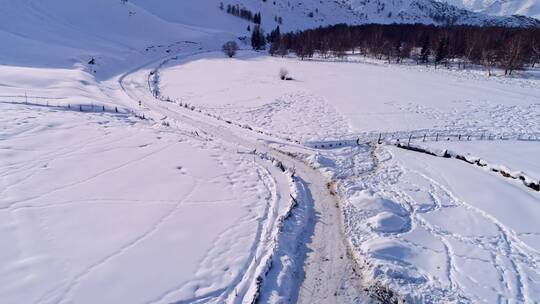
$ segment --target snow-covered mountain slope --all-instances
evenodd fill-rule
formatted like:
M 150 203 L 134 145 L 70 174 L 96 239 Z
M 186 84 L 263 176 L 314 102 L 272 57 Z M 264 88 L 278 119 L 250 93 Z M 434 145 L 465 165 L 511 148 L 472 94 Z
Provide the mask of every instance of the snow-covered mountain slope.
M 0 0 L 0 64 L 23 66 L 46 66 L 67 67 L 88 62 L 90 58 L 104 56 L 98 63 L 105 64 L 113 60 L 118 64 L 146 50 L 150 46 L 162 46 L 179 41 L 194 41 L 212 44 L 234 37 L 250 35 L 247 29 L 248 22 L 228 14 L 219 8 L 221 3 L 225 6 L 238 5 L 254 12 L 261 12 L 263 26 L 268 32 L 280 23 L 282 30 L 287 31 L 339 23 L 361 24 L 366 23 L 396 23 L 473 24 L 479 25 L 492 24 L 515 26 L 540 25 L 540 21 L 523 17 L 496 17 L 464 10 L 454 6 L 432 0 L 286 0 L 265 1 L 255 0 L 221 0 L 187 1 L 163 0 L 156 1 L 142 0 L 130 0 L 124 4 L 120 1 L 98 0 L 51 0 L 47 1 L 27 0 Z M 99 75 L 107 76 L 110 72 Z
M 503 16 L 508 15 L 520 15 L 532 17 L 540 20 L 540 1 L 536 0 L 446 0 L 445 2 L 458 7 L 477 12 L 480 12 L 491 15 Z
M 99 0 L 77 0 L 73 1 L 59 0 L 42 1 L 30 0 L 13 1 L 9 0 L 0 0 L 0 38 L 2 42 L 0 49 L 0 64 L 21 66 L 65 68 L 80 64 L 85 65 L 92 57 L 96 57 L 97 65 L 114 61 L 116 68 L 123 68 L 128 58 L 136 57 L 151 45 L 167 45 L 179 41 L 195 41 L 202 43 L 213 40 L 215 35 L 207 29 L 186 26 L 182 24 L 169 22 L 131 3 L 123 4 L 119 1 Z M 230 39 L 234 35 L 223 33 Z
M 220 0 L 201 1 L 145 0 L 133 0 L 123 3 L 119 0 L 51 0 L 46 2 L 37 0 L 0 0 L 0 64 L 9 66 L 69 68 L 75 67 L 86 67 L 91 58 L 96 58 L 96 65 L 91 69 L 96 71 L 96 78 L 105 79 L 136 64 L 137 60 L 154 53 L 157 57 L 178 51 L 181 47 L 174 43 L 195 42 L 202 47 L 217 48 L 225 41 L 251 34 L 247 29 L 249 22 L 220 10 Z M 324 13 L 315 18 L 309 18 L 308 13 L 316 10 L 316 6 L 293 4 L 283 7 L 282 3 L 274 5 L 260 1 L 243 0 L 239 4 L 263 15 L 263 26 L 268 31 L 279 24 L 273 17 L 282 17 L 282 30 L 292 30 L 342 22 L 354 21 L 354 12 L 334 4 L 324 3 Z
M 292 0 L 261 1 L 257 0 L 210 0 L 199 3 L 188 1 L 163 0 L 156 3 L 143 0 L 132 0 L 137 4 L 154 13 L 172 21 L 180 21 L 202 27 L 207 26 L 215 22 L 222 26 L 227 26 L 227 23 L 218 22 L 221 18 L 193 18 L 210 12 L 221 4 L 225 6 L 229 4 L 244 7 L 254 12 L 261 12 L 263 24 L 270 28 L 277 26 L 276 17 L 281 17 L 283 21 L 283 28 L 290 30 L 340 23 L 360 24 L 365 23 L 396 23 L 459 24 L 521 26 L 540 25 L 536 20 L 519 17 L 495 17 L 480 13 L 468 11 L 453 5 L 432 0 L 396 0 L 392 1 L 384 0 Z M 178 14 L 178 10 L 189 14 Z
M 480 25 L 517 26 L 540 26 L 540 21 L 533 18 L 518 16 L 491 16 L 484 13 L 470 11 L 448 3 L 431 0 L 395 0 L 391 1 L 381 0 L 349 0 L 351 7 L 359 14 L 361 19 L 368 23 L 419 23 L 440 25 L 455 24 Z
M 532 0 L 518 1 L 504 1 L 498 0 L 488 6 L 482 11 L 488 14 L 499 15 L 503 15 L 516 14 L 534 17 L 535 18 L 540 19 L 540 2 Z

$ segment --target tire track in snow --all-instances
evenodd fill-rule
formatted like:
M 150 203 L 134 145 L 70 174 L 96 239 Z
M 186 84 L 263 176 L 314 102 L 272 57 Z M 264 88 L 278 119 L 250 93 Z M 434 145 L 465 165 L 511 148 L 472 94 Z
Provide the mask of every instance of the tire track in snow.
M 163 216 L 159 218 L 157 222 L 151 226 L 149 230 L 140 235 L 111 254 L 108 255 L 96 262 L 74 277 L 68 285 L 64 289 L 58 302 L 60 304 L 70 301 L 68 299 L 74 288 L 78 285 L 97 268 L 101 267 L 116 257 L 126 252 L 141 243 L 147 238 L 151 236 L 171 217 L 180 210 L 180 207 L 184 201 L 188 200 L 191 195 L 198 188 L 198 183 L 196 180 L 193 186 L 187 194 L 180 200 L 177 203 L 173 208 Z M 46 299 L 42 299 L 37 303 L 41 303 Z
M 57 187 L 45 192 L 38 195 L 23 199 L 23 200 L 16 201 L 7 206 L 0 207 L 0 211 L 5 210 L 10 210 L 16 207 L 20 207 L 18 205 L 22 203 L 32 201 L 41 198 L 45 196 L 62 190 L 88 182 L 105 174 L 110 173 L 128 166 L 134 163 L 145 159 L 163 151 L 169 148 L 175 144 L 171 144 L 164 147 L 158 149 L 152 152 L 123 163 L 119 165 L 101 171 L 92 175 L 81 180 Z
M 324 289 L 316 291 L 320 299 L 333 299 L 337 301 L 336 294 L 349 293 L 358 301 L 363 301 L 363 291 L 355 286 L 359 280 L 353 272 L 354 262 L 349 254 L 343 233 L 341 229 L 341 221 L 339 215 L 335 216 L 334 204 L 327 205 L 330 200 L 326 184 L 320 173 L 308 167 L 305 163 L 271 148 L 268 143 L 260 140 L 258 136 L 268 137 L 268 135 L 263 135 L 248 131 L 233 125 L 229 125 L 206 116 L 200 116 L 196 113 L 183 108 L 171 109 L 155 98 L 148 90 L 147 85 L 137 84 L 136 73 L 141 72 L 144 68 L 155 65 L 171 56 L 145 64 L 121 76 L 118 81 L 121 88 L 132 101 L 131 107 L 135 107 L 138 101 L 142 100 L 147 108 L 146 113 L 150 116 L 154 115 L 158 120 L 164 117 L 174 121 L 179 121 L 200 130 L 207 135 L 229 143 L 236 144 L 250 150 L 262 151 L 288 164 L 290 168 L 295 167 L 299 176 L 308 183 L 311 190 L 319 189 L 320 193 L 313 192 L 315 211 L 320 212 L 321 218 L 329 222 L 317 221 L 317 227 L 327 227 L 322 231 L 316 231 L 313 236 L 317 236 L 317 246 L 313 247 L 314 257 L 325 255 L 336 263 L 337 267 L 329 267 L 319 261 L 317 263 L 304 265 L 305 270 L 314 271 L 318 268 L 325 274 L 329 284 L 323 285 Z M 327 290 L 329 285 L 345 290 L 341 293 Z M 330 239 L 336 245 L 332 247 L 320 247 Z M 350 275 L 347 286 L 343 286 L 342 280 L 345 274 Z M 141 78 L 140 81 L 146 82 L 146 78 Z
M 11 167 L 6 169 L 6 173 L 2 174 L 0 177 L 4 178 L 12 173 L 9 171 L 14 171 L 18 174 L 25 171 L 33 171 L 23 178 L 5 187 L 0 191 L 0 195 L 12 188 L 28 180 L 40 172 L 40 169 L 48 167 L 50 163 L 58 160 L 76 155 L 80 156 L 92 153 L 91 152 L 83 153 L 80 152 L 92 144 L 97 143 L 104 138 L 101 136 L 97 136 L 83 143 L 79 143 L 79 146 L 70 145 L 70 148 L 61 148 L 49 153 L 50 155 L 45 154 L 45 157 L 42 157 L 31 162 L 25 163 L 23 166 L 15 168 Z M 101 153 L 124 148 L 126 147 L 116 147 L 114 148 L 105 149 L 98 151 Z M 133 137 L 134 133 L 130 135 L 123 138 L 123 139 Z M 65 150 L 63 149 L 68 149 L 67 151 L 56 154 L 59 151 Z M 118 140 L 116 139 L 109 142 L 112 143 Z M 45 161 L 45 165 L 41 164 Z
M 238 293 L 238 289 L 242 283 L 246 279 L 243 275 L 250 270 L 251 278 L 254 274 L 255 269 L 261 260 L 261 254 L 258 253 L 260 246 L 266 245 L 269 240 L 269 235 L 265 234 L 265 229 L 271 229 L 266 231 L 270 234 L 277 213 L 276 204 L 279 199 L 279 195 L 277 192 L 276 182 L 273 177 L 263 165 L 257 163 L 257 172 L 259 180 L 263 181 L 267 194 L 265 207 L 265 211 L 257 220 L 257 228 L 253 242 L 249 251 L 250 252 L 243 269 L 240 269 L 237 276 L 232 279 L 230 283 L 222 288 L 199 295 L 192 298 L 174 302 L 175 304 L 192 303 L 205 300 L 211 300 L 217 302 L 224 302 L 232 296 L 241 300 L 246 291 L 244 286 L 242 294 Z M 147 304 L 154 304 L 159 303 L 171 296 L 176 292 L 182 289 L 189 282 L 180 284 L 169 289 L 162 294 L 145 303 Z M 218 240 L 229 231 L 225 231 L 216 239 Z M 208 257 L 209 252 L 206 257 L 201 260 L 205 261 Z M 276 213 L 272 217 L 271 213 Z

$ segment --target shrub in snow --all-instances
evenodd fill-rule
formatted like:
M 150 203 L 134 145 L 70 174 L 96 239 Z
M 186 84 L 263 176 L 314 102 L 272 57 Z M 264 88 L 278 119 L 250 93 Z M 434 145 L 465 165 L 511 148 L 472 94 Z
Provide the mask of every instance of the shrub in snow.
M 283 80 L 285 80 L 289 77 L 287 77 L 289 74 L 288 70 L 284 68 L 281 68 L 279 72 L 280 79 Z
M 224 54 L 230 58 L 234 57 L 236 54 L 239 48 L 238 45 L 235 41 L 228 41 L 222 46 L 222 50 Z

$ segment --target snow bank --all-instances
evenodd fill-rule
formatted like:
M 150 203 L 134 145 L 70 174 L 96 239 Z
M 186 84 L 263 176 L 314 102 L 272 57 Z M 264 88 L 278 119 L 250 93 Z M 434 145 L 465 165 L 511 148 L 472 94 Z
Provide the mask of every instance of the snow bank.
M 469 143 L 462 144 L 458 143 L 428 143 L 421 146 L 417 144 L 411 145 L 397 144 L 397 146 L 404 149 L 441 157 L 458 159 L 477 166 L 482 167 L 494 172 L 499 173 L 505 177 L 515 179 L 521 180 L 525 186 L 537 191 L 540 191 L 540 179 L 521 171 L 512 170 L 505 165 L 495 164 L 489 162 L 480 157 L 471 155 L 467 153 L 456 152 L 449 150 L 437 148 L 444 146 L 456 147 L 459 149 L 465 149 L 469 151 L 477 151 L 485 155 L 489 155 L 490 159 L 496 159 L 509 163 L 513 166 L 519 165 L 526 166 L 528 171 L 533 172 L 537 176 L 538 168 L 537 163 L 531 161 L 531 156 L 537 154 L 538 144 L 533 142 L 504 142 L 477 142 L 473 144 Z
M 313 165 L 337 180 L 338 194 L 342 200 L 345 232 L 362 275 L 364 287 L 372 298 L 382 301 L 405 301 L 409 303 L 464 303 L 491 302 L 501 300 L 534 303 L 540 294 L 536 282 L 539 277 L 536 265 L 539 247 L 536 219 L 540 216 L 540 196 L 534 191 L 508 182 L 505 178 L 474 167 L 464 162 L 384 145 L 376 146 L 360 145 L 340 149 L 319 151 L 307 158 Z M 517 144 L 517 154 L 529 161 L 535 158 L 528 148 Z M 426 151 L 443 156 L 445 150 L 434 148 Z
M 300 286 L 303 279 L 303 273 L 304 261 L 307 250 L 305 247 L 306 240 L 309 235 L 308 225 L 313 214 L 311 203 L 306 194 L 306 187 L 302 180 L 297 177 L 290 175 L 291 199 L 291 203 L 285 214 L 281 216 L 274 239 L 275 243 L 273 251 L 267 263 L 267 267 L 264 272 L 260 277 L 258 291 L 253 302 L 270 303 L 282 303 L 286 301 L 292 301 L 298 297 Z
M 531 142 L 524 139 L 519 141 L 503 141 L 481 142 L 453 142 L 449 143 L 441 142 L 437 143 L 429 142 L 422 145 L 431 149 L 448 149 L 451 153 L 455 155 L 459 154 L 467 158 L 467 160 L 474 162 L 478 161 L 483 164 L 486 164 L 497 169 L 506 169 L 502 171 L 519 173 L 521 171 L 526 175 L 530 176 L 532 180 L 540 180 L 540 163 L 535 159 L 534 155 L 539 155 L 540 151 L 540 145 L 536 142 Z

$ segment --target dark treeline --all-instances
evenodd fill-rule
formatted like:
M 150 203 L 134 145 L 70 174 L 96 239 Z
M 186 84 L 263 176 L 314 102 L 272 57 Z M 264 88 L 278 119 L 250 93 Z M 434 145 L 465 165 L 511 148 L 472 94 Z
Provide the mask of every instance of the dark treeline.
M 257 24 L 261 24 L 261 17 L 260 13 L 254 13 L 247 9 L 238 5 L 234 5 L 228 4 L 226 8 L 227 13 Z M 221 1 L 220 5 L 220 9 L 224 11 L 224 5 Z
M 280 34 L 271 41 L 270 51 L 271 55 L 285 55 L 292 51 L 302 59 L 312 57 L 316 54 L 326 58 L 333 56 L 338 57 L 343 57 L 351 53 L 359 54 L 398 63 L 405 59 L 415 60 L 419 64 L 429 64 L 442 65 L 457 64 L 459 68 L 470 64 L 482 65 L 486 67 L 490 75 L 493 68 L 497 67 L 505 70 L 505 74 L 510 74 L 514 71 L 529 66 L 534 67 L 540 60 L 540 28 L 523 28 L 456 26 L 440 27 L 428 25 L 415 24 L 371 25 L 350 26 L 342 24 L 317 28 L 294 33 Z

